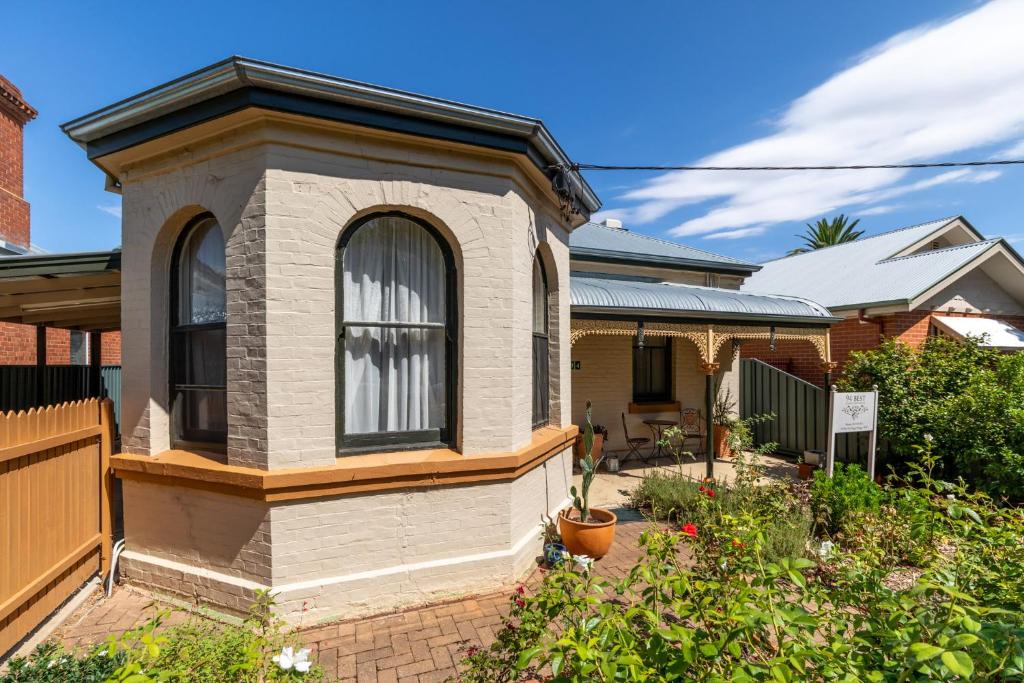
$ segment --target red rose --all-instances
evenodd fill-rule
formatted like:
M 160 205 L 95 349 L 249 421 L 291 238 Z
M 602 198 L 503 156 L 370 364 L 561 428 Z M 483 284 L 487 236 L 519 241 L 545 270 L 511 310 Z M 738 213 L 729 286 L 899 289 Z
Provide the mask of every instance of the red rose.
M 707 489 L 706 493 L 708 496 L 709 497 L 713 498 L 715 495 L 715 493 L 713 489 Z
M 702 493 L 706 492 L 705 491 L 705 487 L 703 485 L 699 487 L 698 491 Z
M 687 523 L 681 527 L 681 532 L 691 537 L 696 537 L 698 532 L 697 527 L 692 523 Z

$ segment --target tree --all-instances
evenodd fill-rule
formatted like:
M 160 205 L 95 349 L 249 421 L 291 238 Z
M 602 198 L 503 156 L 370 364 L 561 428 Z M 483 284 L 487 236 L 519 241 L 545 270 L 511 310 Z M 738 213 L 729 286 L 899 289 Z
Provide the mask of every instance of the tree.
M 804 241 L 806 246 L 798 247 L 790 251 L 787 255 L 795 255 L 826 247 L 853 241 L 859 238 L 864 231 L 854 231 L 860 219 L 856 219 L 851 222 L 845 215 L 841 214 L 831 219 L 820 218 L 814 225 L 808 224 L 804 235 L 795 235 Z

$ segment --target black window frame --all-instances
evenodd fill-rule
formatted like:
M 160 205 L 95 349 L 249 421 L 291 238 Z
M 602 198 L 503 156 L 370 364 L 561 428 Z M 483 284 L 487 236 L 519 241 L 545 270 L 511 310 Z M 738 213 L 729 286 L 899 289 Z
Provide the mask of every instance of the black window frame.
M 178 395 L 190 391 L 222 391 L 224 395 L 226 421 L 227 380 L 226 321 L 217 323 L 180 324 L 181 261 L 182 250 L 198 227 L 207 221 L 213 221 L 218 230 L 222 229 L 213 213 L 205 212 L 194 217 L 185 225 L 178 237 L 172 252 L 169 284 L 170 294 L 169 299 L 170 307 L 168 341 L 168 375 L 170 415 L 170 440 L 172 448 L 203 450 L 222 454 L 226 453 L 228 428 L 227 423 L 223 435 L 212 431 L 208 431 L 185 434 L 181 432 L 182 417 L 179 413 L 182 406 Z M 223 329 L 225 338 L 225 385 L 196 385 L 179 383 L 175 380 L 181 372 L 180 363 L 184 362 L 183 351 L 186 337 L 193 333 Z
M 335 361 L 336 453 L 338 457 L 385 450 L 411 450 L 435 448 L 453 448 L 455 444 L 457 367 L 458 320 L 457 271 L 451 247 L 440 231 L 428 222 L 401 211 L 389 211 L 370 214 L 355 221 L 341 233 L 335 252 Z M 349 242 L 359 230 L 377 218 L 401 218 L 419 225 L 435 240 L 442 254 L 445 270 L 445 321 L 443 327 L 445 334 L 445 425 L 439 429 L 393 432 L 377 432 L 346 435 L 345 430 L 345 374 L 344 370 L 345 348 L 344 291 L 344 252 Z M 368 326 L 385 328 L 410 327 L 403 323 L 374 323 Z M 359 327 L 367 327 L 366 321 L 360 321 Z
M 534 326 L 533 315 L 534 308 L 531 309 L 532 347 L 532 426 L 534 430 L 547 426 L 550 422 L 550 293 L 545 266 L 539 252 L 535 255 L 533 268 L 538 268 L 541 276 L 544 302 L 543 313 L 542 333 L 538 333 Z M 531 270 L 531 296 L 535 296 L 533 274 Z
M 673 349 L 671 336 L 653 336 L 646 339 L 643 348 L 639 345 L 637 337 L 633 337 L 632 372 L 632 392 L 634 404 L 645 404 L 669 402 L 673 400 Z M 638 354 L 646 354 L 649 358 L 655 350 L 665 353 L 665 363 L 664 392 L 643 391 L 639 391 L 641 384 L 638 377 L 639 368 Z M 649 342 L 653 339 L 664 340 L 664 345 L 652 346 Z M 653 365 L 648 361 L 647 366 L 652 374 L 647 379 L 648 387 L 653 373 Z

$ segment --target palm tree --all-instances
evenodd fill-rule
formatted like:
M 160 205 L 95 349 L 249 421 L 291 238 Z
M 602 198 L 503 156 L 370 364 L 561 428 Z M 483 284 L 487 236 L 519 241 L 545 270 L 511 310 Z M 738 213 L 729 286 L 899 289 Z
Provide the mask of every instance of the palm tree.
M 804 241 L 806 246 L 798 247 L 790 251 L 787 255 L 795 255 L 829 246 L 832 246 L 856 240 L 862 235 L 864 231 L 854 231 L 860 219 L 849 222 L 845 215 L 841 214 L 831 219 L 820 218 L 814 225 L 808 224 L 804 235 L 795 235 Z

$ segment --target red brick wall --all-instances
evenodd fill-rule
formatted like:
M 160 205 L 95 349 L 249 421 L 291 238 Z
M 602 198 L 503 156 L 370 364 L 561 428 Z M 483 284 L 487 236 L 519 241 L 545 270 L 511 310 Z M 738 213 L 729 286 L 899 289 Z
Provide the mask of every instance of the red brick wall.
M 34 326 L 0 322 L 0 365 L 32 365 L 36 363 L 36 334 Z M 70 365 L 70 331 L 48 327 L 46 335 L 47 365 Z M 119 365 L 121 361 L 121 335 L 119 331 L 101 333 L 101 365 Z
M 29 227 L 29 205 L 23 198 L 24 191 L 23 182 L 23 127 L 26 121 L 25 114 L 19 112 L 12 103 L 5 100 L 0 103 L 0 239 L 27 248 L 30 242 Z M 0 75 L 0 86 L 9 91 L 14 88 Z
M 852 351 L 870 350 L 879 346 L 883 338 L 895 338 L 915 348 L 920 347 L 928 337 L 932 311 L 912 311 L 869 318 L 862 322 L 856 319 L 848 319 L 831 327 L 831 355 L 837 366 L 834 377 L 840 375 Z M 820 361 L 810 344 L 791 342 L 780 342 L 774 353 L 770 352 L 766 342 L 743 344 L 742 357 L 755 358 L 819 386 L 823 386 L 824 376 Z M 1002 320 L 1024 330 L 1024 316 L 989 315 L 956 313 L 943 313 L 944 316 L 989 317 Z

